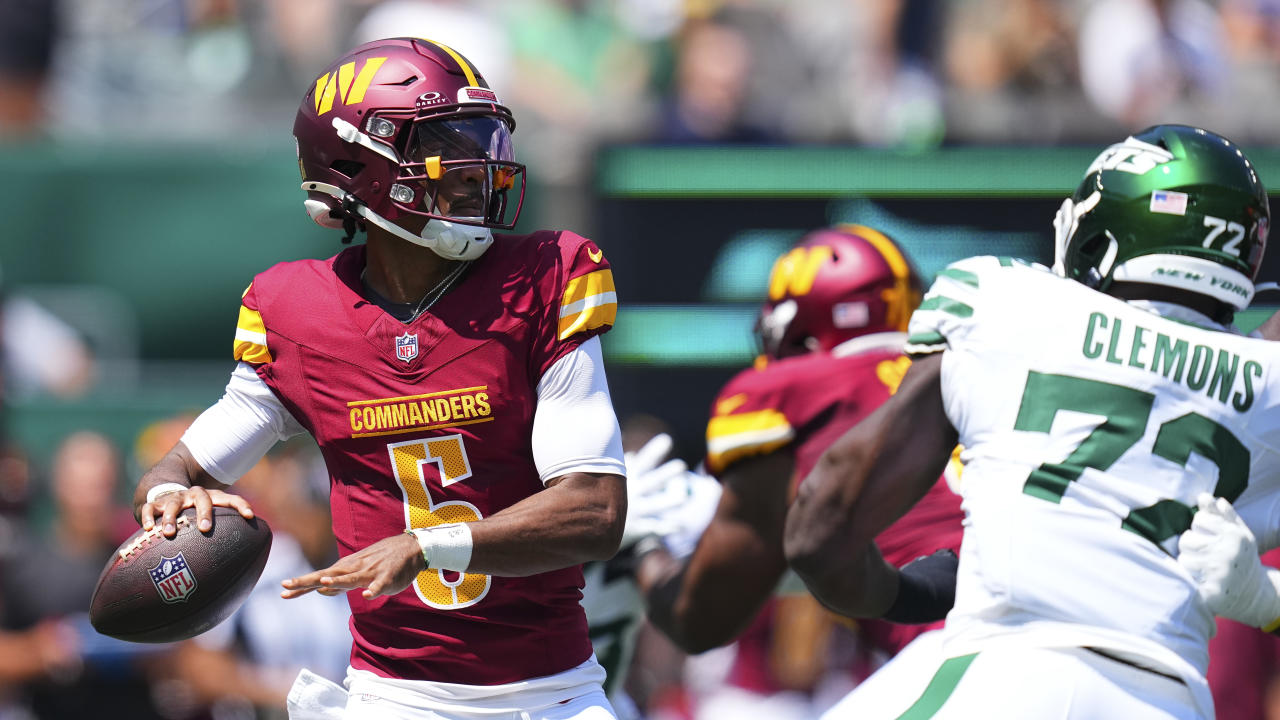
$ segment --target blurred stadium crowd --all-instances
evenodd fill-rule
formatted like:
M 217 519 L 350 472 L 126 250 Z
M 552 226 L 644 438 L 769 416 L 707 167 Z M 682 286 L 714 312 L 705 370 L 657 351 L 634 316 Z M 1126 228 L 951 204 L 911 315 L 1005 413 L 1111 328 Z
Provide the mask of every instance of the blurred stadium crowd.
M 593 152 L 605 144 L 839 144 L 924 150 L 953 144 L 1086 144 L 1169 119 L 1212 128 L 1246 146 L 1280 145 L 1280 0 L 289 0 L 0 0 L 0 143 L 213 144 L 288 132 L 300 96 L 329 58 L 362 41 L 394 35 L 421 35 L 450 44 L 476 63 L 519 120 L 519 154 L 545 184 L 561 218 L 586 217 Z M 314 596 L 283 611 L 252 599 L 234 620 L 195 641 L 161 648 L 110 642 L 92 632 L 83 613 L 106 556 L 136 528 L 127 500 L 138 474 L 171 446 L 191 418 L 178 414 L 153 423 L 127 448 L 89 430 L 62 437 L 52 461 L 41 465 L 10 443 L 0 455 L 0 720 L 39 718 L 279 718 L 292 676 L 302 664 L 340 680 L 348 643 L 343 604 Z M 811 606 L 777 612 L 784 622 L 747 662 L 715 650 L 690 664 L 656 633 L 644 631 L 628 687 L 653 720 L 699 717 L 732 671 L 755 703 L 760 717 L 802 717 L 816 694 L 842 692 L 853 676 L 831 668 L 869 667 L 852 632 Z M 275 546 L 260 588 L 263 599 L 274 597 L 278 580 L 327 562 L 334 550 L 317 456 L 301 443 L 279 448 L 237 486 L 274 525 Z M 70 330 L 38 307 L 12 301 L 4 311 L 4 393 L 75 397 L 93 386 L 92 358 Z M 1253 719 L 1280 718 L 1274 643 L 1266 642 L 1241 663 L 1238 679 L 1259 698 Z
M 562 218 L 583 218 L 579 188 L 589 175 L 594 150 L 606 143 L 755 144 L 835 143 L 923 149 L 947 144 L 1084 143 L 1171 119 L 1214 129 L 1246 146 L 1280 141 L 1280 127 L 1270 120 L 1280 108 L 1280 3 L 1276 0 L 553 0 L 37 0 L 2 0 L 0 12 L 0 137 L 148 143 L 215 142 L 255 137 L 290 126 L 300 89 L 315 81 L 315 68 L 346 47 L 389 35 L 423 35 L 450 44 L 475 61 L 521 123 L 522 158 L 552 190 Z
M 528 163 L 562 181 L 581 176 L 592 148 L 603 142 L 644 140 L 666 143 L 848 143 L 925 148 L 945 143 L 1064 143 L 1096 140 L 1177 116 L 1180 122 L 1214 128 L 1245 145 L 1280 140 L 1273 89 L 1280 81 L 1280 3 L 1275 0 L 543 0 L 121 0 L 4 0 L 0 48 L 0 132 L 13 136 L 160 142 L 228 140 L 289 126 L 300 93 L 326 59 L 352 45 L 387 35 L 426 35 L 456 47 L 484 69 L 492 86 L 521 120 Z

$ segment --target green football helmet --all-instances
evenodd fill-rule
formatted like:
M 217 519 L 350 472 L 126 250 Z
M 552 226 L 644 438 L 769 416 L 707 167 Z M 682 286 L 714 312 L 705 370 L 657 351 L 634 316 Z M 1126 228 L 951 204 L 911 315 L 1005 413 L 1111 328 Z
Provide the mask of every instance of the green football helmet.
M 1055 272 L 1105 292 L 1114 281 L 1147 283 L 1179 288 L 1210 296 L 1238 310 L 1247 307 L 1255 294 L 1254 282 L 1264 254 L 1269 225 L 1269 198 L 1250 161 L 1236 145 L 1224 137 L 1202 129 L 1179 125 L 1160 125 L 1146 129 L 1104 150 L 1091 165 L 1073 196 L 1064 202 L 1055 219 Z

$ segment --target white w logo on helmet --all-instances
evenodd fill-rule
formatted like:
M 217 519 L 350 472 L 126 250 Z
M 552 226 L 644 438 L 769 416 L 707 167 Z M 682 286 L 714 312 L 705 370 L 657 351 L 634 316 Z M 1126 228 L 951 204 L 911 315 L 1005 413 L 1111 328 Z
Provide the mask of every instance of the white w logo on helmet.
M 1098 171 L 1107 170 L 1115 170 L 1140 175 L 1144 174 L 1159 165 L 1171 161 L 1173 157 L 1172 153 L 1158 146 L 1141 141 L 1131 136 L 1123 142 L 1111 146 L 1102 152 L 1087 169 L 1086 176 Z

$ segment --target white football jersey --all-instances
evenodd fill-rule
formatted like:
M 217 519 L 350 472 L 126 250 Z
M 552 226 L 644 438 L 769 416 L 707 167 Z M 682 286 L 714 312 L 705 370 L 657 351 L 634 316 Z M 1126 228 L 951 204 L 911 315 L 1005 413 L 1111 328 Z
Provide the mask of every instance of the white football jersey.
M 1095 646 L 1137 656 L 1199 683 L 1207 665 L 1207 643 L 1214 631 L 1214 618 L 1198 597 L 1192 578 L 1176 562 L 1178 536 L 1189 527 L 1197 494 L 1208 491 L 1233 501 L 1264 547 L 1280 545 L 1280 344 L 1231 333 L 1190 311 L 1162 303 L 1127 303 L 1021 261 L 982 256 L 958 262 L 942 271 L 911 321 L 908 353 L 943 352 L 941 381 L 945 409 L 963 444 L 964 481 L 960 488 L 966 517 L 955 607 L 947 618 L 948 634 L 979 647 L 999 641 L 1041 646 Z
M 624 720 L 638 716 L 633 703 L 626 695 L 623 685 L 635 650 L 636 636 L 644 617 L 645 610 L 643 601 L 633 578 L 633 552 L 625 551 L 609 561 L 590 562 L 583 565 L 584 584 L 582 601 L 596 658 L 606 671 L 605 690 L 619 717 Z

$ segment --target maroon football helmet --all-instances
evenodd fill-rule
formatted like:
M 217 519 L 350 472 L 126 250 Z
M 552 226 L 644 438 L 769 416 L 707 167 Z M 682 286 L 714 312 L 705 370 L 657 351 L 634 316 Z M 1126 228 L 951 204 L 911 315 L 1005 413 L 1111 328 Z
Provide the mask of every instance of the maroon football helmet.
M 451 259 L 475 259 L 493 242 L 489 228 L 513 229 L 523 202 L 524 166 L 515 162 L 510 134 L 516 123 L 475 67 L 455 50 L 427 39 L 393 37 L 364 44 L 335 61 L 306 93 L 295 120 L 294 130 L 309 215 L 325 227 L 346 227 L 350 239 L 357 218 Z
M 818 351 L 829 351 L 847 339 L 878 332 L 906 332 L 909 317 L 920 302 L 922 284 L 917 272 L 896 243 L 879 231 L 860 225 L 844 224 L 809 233 L 775 263 L 770 278 L 768 296 L 755 327 L 765 357 L 776 359 Z

